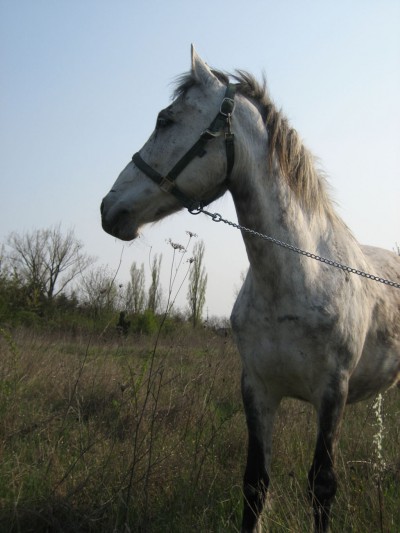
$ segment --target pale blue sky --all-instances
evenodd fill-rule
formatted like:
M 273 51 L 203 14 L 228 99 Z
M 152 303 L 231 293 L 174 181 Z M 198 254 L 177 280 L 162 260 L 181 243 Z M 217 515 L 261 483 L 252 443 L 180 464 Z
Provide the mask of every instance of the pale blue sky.
M 400 239 L 400 4 L 399 0 L 316 1 L 306 0 L 260 1 L 217 0 L 198 2 L 178 1 L 0 0 L 0 177 L 1 181 L 0 242 L 11 232 L 47 227 L 60 222 L 65 229 L 73 227 L 89 252 L 116 269 L 124 245 L 101 231 L 98 205 L 120 171 L 150 135 L 158 111 L 169 102 L 173 77 L 189 69 L 191 41 L 208 64 L 224 70 L 245 69 L 260 77 L 265 71 L 271 94 L 327 171 L 339 212 L 360 241 L 392 249 Z M 149 263 L 149 253 L 163 253 L 164 284 L 167 288 L 171 249 L 164 241 L 186 242 L 185 230 L 195 231 L 205 242 L 208 283 L 207 307 L 210 315 L 228 315 L 247 262 L 239 232 L 184 212 L 144 230 L 140 239 L 124 249 L 119 279 L 126 280 L 131 261 Z M 235 218 L 232 203 L 228 195 L 211 206 L 226 217 Z M 180 304 L 186 305 L 184 292 Z

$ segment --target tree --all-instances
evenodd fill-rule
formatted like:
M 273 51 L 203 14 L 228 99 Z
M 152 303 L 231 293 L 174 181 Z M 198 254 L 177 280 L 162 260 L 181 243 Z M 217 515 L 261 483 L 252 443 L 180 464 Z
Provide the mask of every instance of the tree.
M 115 275 L 111 272 L 107 266 L 103 265 L 93 269 L 84 275 L 83 274 L 80 286 L 81 290 L 81 301 L 89 307 L 93 312 L 96 317 L 101 310 L 112 310 L 116 307 L 117 295 L 117 288 L 115 280 Z
M 127 311 L 132 312 L 136 314 L 142 313 L 145 307 L 145 275 L 143 262 L 139 269 L 134 261 L 130 270 L 130 275 L 131 279 L 127 286 L 125 296 L 125 306 Z
M 10 262 L 15 273 L 25 286 L 29 287 L 32 294 L 36 293 L 50 300 L 55 296 L 61 293 L 75 277 L 93 263 L 94 259 L 83 252 L 83 244 L 76 238 L 73 229 L 68 230 L 67 234 L 63 236 L 60 224 L 48 229 L 35 230 L 21 234 L 14 232 L 9 235 L 7 243 L 11 251 L 9 255 Z
M 190 312 L 190 320 L 195 328 L 201 320 L 202 315 L 205 302 L 205 298 L 207 282 L 207 275 L 205 271 L 205 267 L 203 265 L 205 246 L 204 241 L 200 241 L 194 245 L 192 262 L 189 277 L 189 284 L 187 296 Z
M 10 271 L 8 263 L 4 245 L 1 245 L 0 252 L 0 284 L 2 284 L 6 282 L 9 276 L 9 271 Z
M 147 308 L 154 313 L 158 312 L 161 302 L 161 297 L 162 293 L 160 283 L 160 273 L 162 257 L 161 253 L 159 257 L 156 253 L 151 266 L 151 275 L 152 281 L 149 290 L 148 295 L 148 299 Z

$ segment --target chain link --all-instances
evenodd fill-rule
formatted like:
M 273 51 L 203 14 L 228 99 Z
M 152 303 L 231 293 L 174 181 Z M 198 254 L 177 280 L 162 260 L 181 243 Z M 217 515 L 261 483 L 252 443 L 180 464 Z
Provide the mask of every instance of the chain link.
M 201 207 L 198 209 L 188 211 L 192 214 L 195 215 L 203 213 L 210 217 L 215 222 L 222 222 L 232 227 L 265 240 L 283 248 L 320 262 L 339 269 L 386 285 L 395 288 L 400 289 L 400 283 L 395 282 L 351 267 L 304 250 L 287 243 L 246 227 L 223 218 L 219 213 L 212 213 Z

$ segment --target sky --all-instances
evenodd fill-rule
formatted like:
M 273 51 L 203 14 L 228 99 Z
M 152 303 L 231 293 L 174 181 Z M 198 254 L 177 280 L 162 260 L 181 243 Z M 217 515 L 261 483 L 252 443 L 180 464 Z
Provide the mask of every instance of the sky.
M 65 231 L 72 227 L 88 254 L 98 257 L 96 266 L 107 265 L 122 283 L 127 283 L 131 263 L 144 263 L 149 281 L 149 265 L 155 254 L 162 254 L 162 284 L 167 294 L 173 251 L 167 240 L 186 245 L 188 231 L 194 232 L 205 242 L 205 265 L 208 277 L 205 315 L 228 317 L 248 263 L 240 232 L 201 215 L 195 217 L 184 211 L 143 229 L 140 239 L 124 244 L 103 232 L 100 221 L 99 204 L 127 163 L 152 133 L 158 111 L 169 104 L 175 77 L 190 69 L 190 43 L 208 64 L 225 71 L 245 69 L 260 79 L 265 73 L 270 93 L 326 171 L 338 211 L 359 241 L 393 250 L 400 239 L 400 3 L 396 0 L 292 0 L 272 1 L 206 0 L 202 2 L 138 0 L 0 0 L 0 243 L 4 243 L 12 230 L 20 233 L 61 224 Z M 237 221 L 229 193 L 210 206 L 225 218 Z M 176 300 L 182 310 L 186 305 L 186 290 L 184 286 Z

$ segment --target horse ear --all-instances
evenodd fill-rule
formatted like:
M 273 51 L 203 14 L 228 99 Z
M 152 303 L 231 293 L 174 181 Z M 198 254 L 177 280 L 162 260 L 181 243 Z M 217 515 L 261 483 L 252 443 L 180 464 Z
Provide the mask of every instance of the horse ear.
M 214 75 L 209 67 L 201 58 L 196 51 L 192 43 L 191 48 L 191 66 L 193 76 L 200 82 L 206 85 L 217 82 L 217 78 Z

